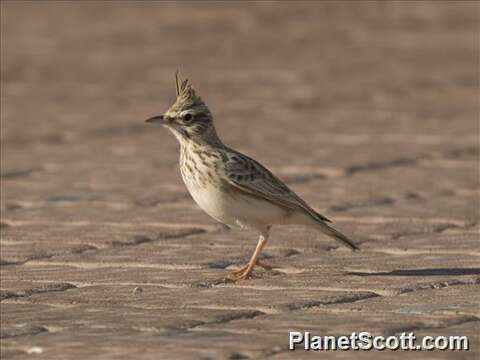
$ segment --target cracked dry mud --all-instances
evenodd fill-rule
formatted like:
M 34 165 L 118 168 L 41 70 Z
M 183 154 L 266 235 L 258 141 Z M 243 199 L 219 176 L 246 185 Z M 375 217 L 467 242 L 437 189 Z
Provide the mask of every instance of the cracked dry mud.
M 478 92 L 478 3 L 327 3 L 279 4 L 113 3 L 2 2 L 2 118 L 1 317 L 1 359 L 193 359 L 236 359 L 371 358 L 474 359 L 479 357 L 480 302 Z M 276 227 L 261 259 L 267 269 L 258 268 L 252 280 L 214 286 L 210 283 L 246 262 L 256 244 L 254 233 L 229 231 L 215 223 L 194 205 L 182 183 L 177 167 L 178 148 L 172 135 L 146 125 L 141 121 L 164 110 L 174 98 L 173 72 L 178 65 L 188 75 L 215 114 L 218 130 L 225 142 L 264 163 L 361 246 L 360 253 L 351 253 L 315 231 L 301 227 Z M 345 352 L 315 353 L 287 351 L 289 330 L 324 335 L 339 335 L 362 331 L 386 336 L 412 330 L 417 335 L 468 335 L 472 344 L 470 352 Z

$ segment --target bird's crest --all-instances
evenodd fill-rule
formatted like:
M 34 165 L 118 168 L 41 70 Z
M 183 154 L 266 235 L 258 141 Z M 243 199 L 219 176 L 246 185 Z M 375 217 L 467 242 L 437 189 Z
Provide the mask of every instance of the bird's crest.
M 179 108 L 183 108 L 183 109 L 187 108 L 196 107 L 206 107 L 206 105 L 203 101 L 200 96 L 197 95 L 191 84 L 188 79 L 182 81 L 179 76 L 178 69 L 175 73 L 175 78 L 176 92 L 177 98 L 174 107 Z

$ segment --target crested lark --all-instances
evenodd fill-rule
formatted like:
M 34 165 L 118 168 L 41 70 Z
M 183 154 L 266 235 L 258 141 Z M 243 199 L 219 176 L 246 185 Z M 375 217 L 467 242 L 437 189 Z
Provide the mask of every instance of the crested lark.
M 216 133 L 211 112 L 205 103 L 195 92 L 188 80 L 180 82 L 176 73 L 176 101 L 165 114 L 150 118 L 145 122 L 162 124 L 174 134 L 180 144 L 180 169 L 183 180 L 192 197 L 203 210 L 216 220 L 231 227 L 249 228 L 258 232 L 260 236 L 255 250 L 248 264 L 228 276 L 227 280 L 234 281 L 249 277 L 263 248 L 267 242 L 271 226 L 275 224 L 300 224 L 312 226 L 353 250 L 359 249 L 348 238 L 328 224 L 330 220 L 317 212 L 268 170 L 256 161 L 224 145 Z

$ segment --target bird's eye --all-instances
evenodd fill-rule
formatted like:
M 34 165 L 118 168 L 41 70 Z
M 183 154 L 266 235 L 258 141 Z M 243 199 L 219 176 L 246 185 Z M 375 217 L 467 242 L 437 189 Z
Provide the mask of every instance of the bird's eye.
M 193 119 L 193 115 L 190 113 L 188 113 L 184 115 L 183 118 L 184 121 L 189 122 Z

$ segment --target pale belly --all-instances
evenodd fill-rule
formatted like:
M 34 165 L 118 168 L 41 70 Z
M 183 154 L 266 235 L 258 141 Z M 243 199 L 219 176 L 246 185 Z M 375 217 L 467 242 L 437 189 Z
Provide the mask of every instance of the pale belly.
M 197 184 L 184 181 L 191 195 L 195 201 L 205 212 L 218 221 L 232 227 L 243 227 L 262 230 L 265 226 L 282 223 L 288 215 L 288 211 L 272 204 L 265 200 L 243 195 L 237 192 L 225 191 L 219 187 L 212 184 L 208 184 L 204 186 L 198 186 Z

